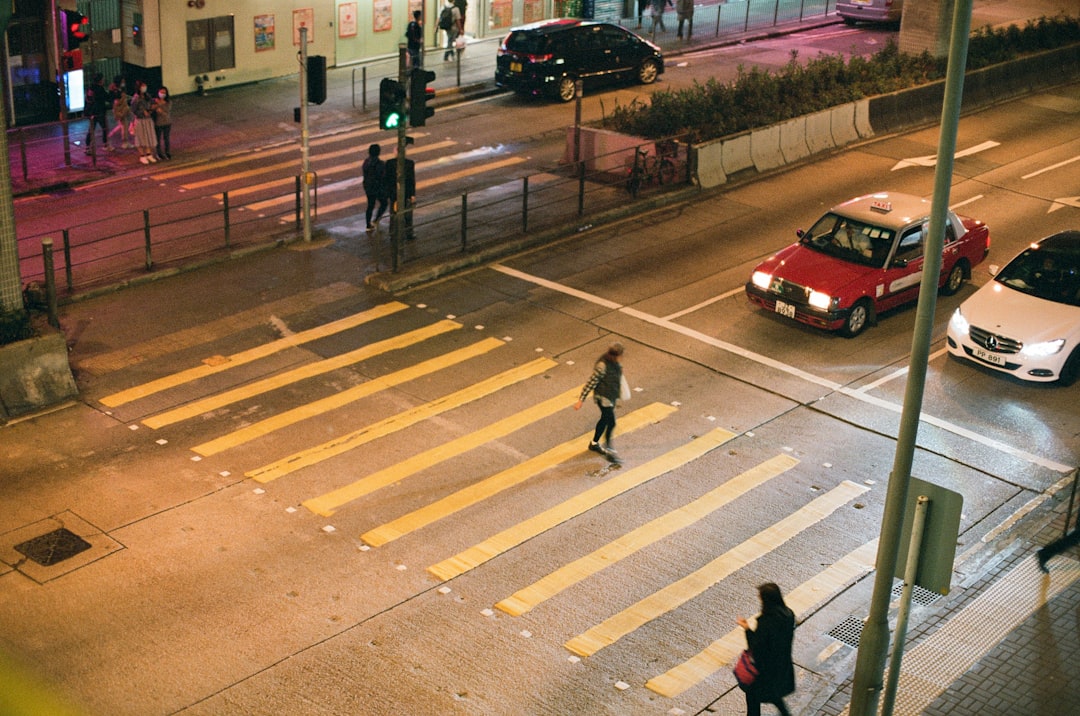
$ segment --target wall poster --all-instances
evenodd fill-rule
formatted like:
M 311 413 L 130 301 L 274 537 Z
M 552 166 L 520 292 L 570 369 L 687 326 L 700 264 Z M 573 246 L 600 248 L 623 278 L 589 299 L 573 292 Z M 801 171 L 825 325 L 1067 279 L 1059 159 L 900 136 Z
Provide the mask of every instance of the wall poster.
M 392 4 L 391 0 L 373 0 L 373 30 L 376 32 L 388 31 L 392 29 Z
M 275 49 L 275 16 L 272 14 L 265 14 L 254 16 L 254 39 L 256 52 L 271 50 Z
M 300 41 L 300 28 L 303 27 L 307 28 L 307 40 L 309 44 L 314 42 L 314 13 L 313 8 L 305 8 L 293 10 L 293 44 L 299 47 Z
M 348 2 L 340 5 L 338 22 L 339 34 L 340 38 L 352 37 L 357 35 L 357 2 Z

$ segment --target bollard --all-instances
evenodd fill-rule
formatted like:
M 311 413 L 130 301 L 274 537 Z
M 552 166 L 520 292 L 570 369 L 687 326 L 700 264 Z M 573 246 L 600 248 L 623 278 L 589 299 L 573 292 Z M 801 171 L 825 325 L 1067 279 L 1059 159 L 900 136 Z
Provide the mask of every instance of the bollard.
M 461 249 L 463 253 L 467 250 L 467 193 L 463 193 L 461 199 Z
M 42 239 L 42 246 L 48 318 L 49 325 L 59 329 L 59 324 L 57 312 L 57 299 L 55 277 L 54 273 L 53 240 L 50 236 Z
M 527 233 L 528 227 L 528 204 L 529 182 L 528 176 L 523 177 L 522 219 L 522 229 L 523 233 Z

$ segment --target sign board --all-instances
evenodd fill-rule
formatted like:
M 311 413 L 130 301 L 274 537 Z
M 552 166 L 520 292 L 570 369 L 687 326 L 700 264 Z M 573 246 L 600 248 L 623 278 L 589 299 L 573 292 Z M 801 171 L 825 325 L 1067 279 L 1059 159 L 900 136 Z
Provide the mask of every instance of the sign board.
M 909 486 L 895 572 L 893 576 L 903 579 L 905 573 L 916 503 L 920 495 L 926 495 L 929 499 L 920 553 L 920 562 L 916 576 L 915 584 L 929 591 L 944 595 L 949 593 L 964 496 L 956 492 L 912 477 Z

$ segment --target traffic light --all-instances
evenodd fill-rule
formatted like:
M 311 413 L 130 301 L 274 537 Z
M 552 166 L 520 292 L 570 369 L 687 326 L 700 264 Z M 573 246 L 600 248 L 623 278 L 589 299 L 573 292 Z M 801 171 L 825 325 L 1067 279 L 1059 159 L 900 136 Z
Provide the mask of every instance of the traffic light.
M 327 100 L 327 72 L 326 57 L 319 55 L 308 55 L 307 60 L 307 101 L 313 104 L 320 105 Z
M 89 38 L 90 30 L 89 24 L 87 18 L 80 13 L 72 10 L 62 10 L 64 16 L 66 32 L 67 46 L 68 50 L 73 50 L 78 48 L 80 44 Z
M 432 116 L 435 112 L 434 108 L 427 107 L 427 102 L 435 97 L 435 90 L 427 87 L 427 83 L 434 82 L 436 72 L 415 68 L 411 71 L 410 84 L 410 96 L 409 119 L 410 126 L 417 127 L 425 126 L 427 118 Z
M 405 99 L 406 95 L 404 87 L 397 81 L 390 78 L 384 78 L 380 84 L 380 95 L 379 110 L 380 116 L 379 125 L 382 130 L 396 130 L 404 125 L 405 119 Z

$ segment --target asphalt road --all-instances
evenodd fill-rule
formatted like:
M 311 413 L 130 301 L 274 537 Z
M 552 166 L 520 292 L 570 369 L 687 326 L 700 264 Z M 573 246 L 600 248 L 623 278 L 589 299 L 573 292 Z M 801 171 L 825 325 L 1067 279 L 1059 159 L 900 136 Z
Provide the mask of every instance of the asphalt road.
M 855 651 L 827 635 L 848 616 L 863 616 L 903 394 L 914 309 L 894 311 L 853 341 L 814 331 L 752 308 L 740 292 L 752 266 L 841 199 L 881 188 L 929 195 L 933 169 L 903 160 L 934 154 L 936 132 L 927 130 L 876 140 L 781 174 L 611 226 L 393 297 L 365 288 L 348 241 L 276 251 L 69 306 L 62 312 L 81 393 L 78 404 L 4 428 L 0 531 L 0 641 L 89 713 L 640 714 L 736 712 L 743 702 L 727 667 L 686 670 L 712 644 L 722 658 L 739 647 L 734 619 L 756 611 L 755 585 L 778 580 L 798 608 L 796 712 L 813 713 L 851 671 Z M 939 301 L 914 473 L 965 495 L 955 580 L 974 581 L 986 567 L 986 540 L 1034 500 L 1061 484 L 1080 452 L 1075 390 L 1020 384 L 944 356 L 947 315 L 973 288 Z M 957 160 L 950 204 L 990 224 L 993 249 L 973 283 L 1033 238 L 1076 225 L 1078 208 L 1058 205 L 1080 182 L 1075 131 L 1080 91 L 1076 85 L 980 112 L 962 120 L 957 148 L 986 147 Z M 593 361 L 613 337 L 624 342 L 633 398 L 620 409 L 620 468 L 585 450 L 596 408 L 571 409 Z M 50 568 L 20 562 L 13 546 L 56 524 L 85 535 L 92 548 Z

